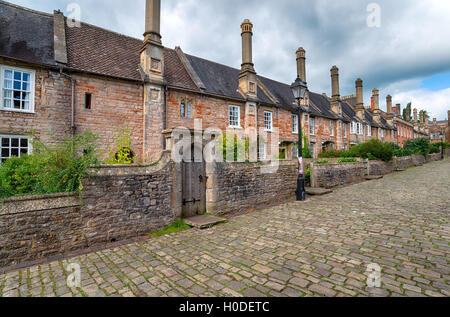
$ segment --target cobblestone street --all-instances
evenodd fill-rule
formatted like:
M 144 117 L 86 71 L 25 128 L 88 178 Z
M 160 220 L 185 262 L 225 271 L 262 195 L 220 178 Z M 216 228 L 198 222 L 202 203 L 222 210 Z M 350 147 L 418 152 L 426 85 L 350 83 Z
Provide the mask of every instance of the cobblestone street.
M 330 195 L 310 198 L 304 203 L 292 202 L 230 219 L 228 223 L 203 231 L 191 230 L 146 241 L 18 271 L 0 275 L 0 296 L 247 296 L 439 296 L 450 296 L 450 250 L 449 243 L 450 161 L 446 160 L 388 175 L 382 179 L 362 183 L 339 189 Z M 69 289 L 66 283 L 67 273 L 65 269 L 68 263 L 78 263 L 81 267 L 81 289 Z M 367 288 L 367 266 L 375 263 L 382 268 L 380 288 Z

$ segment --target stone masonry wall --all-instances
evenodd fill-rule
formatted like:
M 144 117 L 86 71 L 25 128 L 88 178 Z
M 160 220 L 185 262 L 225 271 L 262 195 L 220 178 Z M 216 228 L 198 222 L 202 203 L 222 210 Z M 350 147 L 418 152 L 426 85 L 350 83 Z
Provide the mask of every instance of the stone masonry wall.
M 281 161 L 278 170 L 273 173 L 262 174 L 262 165 L 255 163 L 217 163 L 207 167 L 207 211 L 214 214 L 224 214 L 245 211 L 278 201 L 282 201 L 291 198 L 295 195 L 297 176 L 297 165 L 295 161 Z
M 367 172 L 367 167 L 365 163 L 355 163 L 321 164 L 317 164 L 311 163 L 311 186 L 314 188 L 331 188 L 342 185 L 355 183 L 363 180 Z
M 126 239 L 142 236 L 161 229 L 181 217 L 181 210 L 178 206 L 180 189 L 175 185 L 178 171 L 177 166 L 170 161 L 170 154 L 164 152 L 158 163 L 151 166 L 124 166 L 104 167 L 92 172 L 92 177 L 84 182 L 83 196 L 62 194 L 14 198 L 6 199 L 0 207 L 0 268 L 60 255 L 70 252 Z
M 82 231 L 82 225 L 81 203 L 77 196 L 64 194 L 57 194 L 53 195 L 23 197 L 6 199 L 0 207 L 0 268 L 57 255 L 86 247 Z

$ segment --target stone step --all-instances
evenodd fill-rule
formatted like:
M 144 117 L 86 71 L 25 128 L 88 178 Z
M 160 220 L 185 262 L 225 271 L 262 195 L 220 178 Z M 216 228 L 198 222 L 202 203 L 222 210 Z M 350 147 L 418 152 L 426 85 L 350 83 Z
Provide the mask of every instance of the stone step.
M 200 229 L 205 229 L 210 228 L 215 225 L 224 222 L 226 222 L 226 219 L 214 216 L 208 215 L 200 215 L 198 216 L 190 217 L 184 219 L 185 224 L 186 224 L 192 227 Z
M 368 180 L 374 180 L 381 179 L 385 176 L 376 175 L 378 176 L 365 176 L 365 179 Z
M 319 188 L 306 188 L 305 190 L 308 195 L 323 195 L 328 194 L 333 192 L 333 191 L 329 189 Z

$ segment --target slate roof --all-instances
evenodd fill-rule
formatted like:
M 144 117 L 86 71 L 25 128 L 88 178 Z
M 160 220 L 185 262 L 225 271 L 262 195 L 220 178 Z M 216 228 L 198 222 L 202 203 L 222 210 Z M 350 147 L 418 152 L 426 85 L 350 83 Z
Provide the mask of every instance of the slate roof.
M 67 68 L 72 70 L 135 81 L 142 81 L 142 77 L 139 71 L 142 40 L 120 34 L 85 23 L 81 23 L 81 27 L 68 27 L 66 22 L 66 40 L 68 59 Z M 53 44 L 53 15 L 34 11 L 4 2 L 0 0 L 0 56 L 41 65 L 56 66 Z M 239 70 L 194 56 L 185 54 L 186 58 L 206 88 L 203 92 L 210 94 L 245 101 L 244 97 L 238 90 L 238 82 Z M 201 92 L 199 88 L 192 79 L 188 71 L 175 50 L 164 48 L 164 73 L 167 84 L 171 87 Z M 257 97 L 262 104 L 275 105 L 296 112 L 295 100 L 289 85 L 258 75 L 259 80 L 277 101 L 276 104 L 260 87 Z M 321 94 L 310 92 L 310 113 L 314 116 L 320 116 L 332 119 L 338 119 L 337 115 L 332 112 L 329 99 Z M 355 113 L 350 104 L 352 100 L 342 101 L 343 119 L 349 121 L 354 118 Z M 366 118 L 373 123 L 370 113 Z
M 54 55 L 53 28 L 53 16 L 39 13 L 12 5 L 4 2 L 0 2 L 0 56 L 9 57 L 18 60 L 35 64 L 46 65 L 55 65 Z

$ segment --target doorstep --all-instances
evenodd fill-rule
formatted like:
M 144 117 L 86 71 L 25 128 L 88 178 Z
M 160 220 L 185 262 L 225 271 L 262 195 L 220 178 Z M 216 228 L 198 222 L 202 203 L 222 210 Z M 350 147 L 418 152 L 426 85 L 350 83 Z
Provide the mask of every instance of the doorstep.
M 381 179 L 385 176 L 378 175 L 376 176 L 365 176 L 365 179 L 368 180 L 374 180 Z
M 209 215 L 199 215 L 201 216 L 196 216 L 184 219 L 185 224 L 186 224 L 192 227 L 200 229 L 205 229 L 213 227 L 213 226 L 226 221 L 226 219 L 213 216 Z
M 333 191 L 329 189 L 319 188 L 306 188 L 306 193 L 309 195 L 323 195 L 328 194 L 333 192 Z

